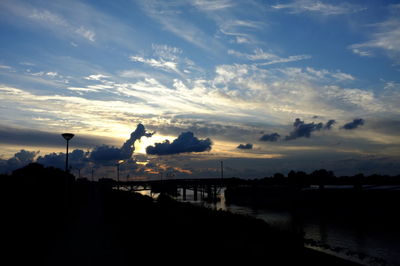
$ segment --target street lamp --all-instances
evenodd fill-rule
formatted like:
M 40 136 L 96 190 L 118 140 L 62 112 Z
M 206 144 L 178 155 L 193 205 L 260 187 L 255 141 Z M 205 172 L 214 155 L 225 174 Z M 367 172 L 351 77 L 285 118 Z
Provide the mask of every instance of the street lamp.
M 74 136 L 74 134 L 70 133 L 65 133 L 61 134 L 63 138 L 67 141 L 66 152 L 66 162 L 65 171 L 68 172 L 68 156 L 69 140 L 71 140 Z

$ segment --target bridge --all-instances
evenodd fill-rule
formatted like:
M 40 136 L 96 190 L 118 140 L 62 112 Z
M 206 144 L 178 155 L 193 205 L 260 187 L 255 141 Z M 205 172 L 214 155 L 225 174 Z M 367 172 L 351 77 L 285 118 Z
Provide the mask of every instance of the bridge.
M 223 188 L 229 186 L 241 184 L 244 181 L 239 179 L 233 178 L 204 178 L 202 179 L 173 179 L 157 180 L 135 181 L 114 181 L 114 186 L 117 186 L 118 190 L 121 186 L 122 187 L 129 191 L 138 191 L 149 190 L 153 193 L 166 193 L 174 196 L 178 195 L 178 191 L 181 190 L 182 192 L 182 199 L 186 201 L 186 191 L 189 190 L 193 191 L 193 198 L 196 202 L 199 196 L 203 200 L 216 201 Z

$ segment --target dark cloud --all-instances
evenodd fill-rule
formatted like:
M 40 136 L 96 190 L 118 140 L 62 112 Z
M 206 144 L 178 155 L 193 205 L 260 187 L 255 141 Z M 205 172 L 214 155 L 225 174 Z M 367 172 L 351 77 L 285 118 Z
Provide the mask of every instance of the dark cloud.
M 113 146 L 103 145 L 98 147 L 97 147 L 92 151 L 90 155 L 90 159 L 96 162 L 103 163 L 111 161 L 115 161 L 122 160 L 126 157 L 121 153 L 121 149 Z
M 154 133 L 155 132 L 152 133 L 146 132 L 145 128 L 142 124 L 138 124 L 138 125 L 135 131 L 131 133 L 131 137 L 124 143 L 120 150 L 121 156 L 125 157 L 122 159 L 126 159 L 131 158 L 133 153 L 135 149 L 134 144 L 136 141 L 141 139 L 141 137 L 151 137 Z
M 59 147 L 65 145 L 65 141 L 61 136 L 62 132 L 56 133 L 47 132 L 35 130 L 27 129 L 18 129 L 1 125 L 0 126 L 0 143 L 10 145 L 32 146 L 43 147 Z M 112 138 L 94 136 L 86 135 L 75 135 L 74 139 L 69 144 L 75 147 L 86 148 L 92 148 L 96 146 L 104 144 L 117 143 L 117 140 Z
M 303 137 L 309 138 L 310 137 L 312 132 L 321 130 L 323 127 L 323 123 L 317 123 L 317 124 L 313 122 L 311 123 L 305 123 L 298 118 L 296 118 L 294 124 L 293 122 L 294 129 L 289 135 L 285 137 L 285 140 L 291 140 Z
M 358 128 L 360 126 L 364 125 L 365 121 L 364 119 L 358 118 L 360 119 L 355 119 L 351 122 L 345 124 L 342 128 L 348 130 L 350 130 Z
M 336 121 L 334 120 L 330 120 L 324 125 L 324 129 L 330 130 L 335 123 L 336 125 Z
M 114 163 L 120 160 L 125 160 L 131 158 L 135 149 L 134 145 L 136 141 L 141 139 L 141 137 L 150 137 L 155 133 L 150 133 L 146 132 L 145 128 L 142 124 L 138 124 L 136 131 L 132 132 L 130 138 L 125 142 L 121 148 L 119 148 L 112 146 L 104 145 L 97 147 L 91 152 L 90 157 L 91 160 L 97 163 L 107 164 L 108 163 Z
M 209 138 L 200 140 L 194 136 L 192 132 L 184 132 L 179 135 L 177 139 L 176 139 L 171 143 L 167 140 L 162 143 L 157 143 L 153 146 L 148 146 L 146 149 L 147 154 L 156 155 L 164 155 L 184 153 L 191 152 L 200 152 L 212 150 L 211 149 L 212 142 Z
M 252 149 L 253 148 L 253 144 L 248 143 L 246 144 L 241 144 L 236 147 L 239 149 Z
M 20 150 L 20 151 L 14 154 L 14 156 L 8 159 L 0 159 L 0 173 L 8 173 L 18 168 L 20 168 L 34 161 L 35 156 L 40 152 L 32 151 Z
M 278 133 L 273 133 L 271 134 L 265 134 L 258 140 L 263 141 L 275 142 L 279 140 L 280 136 Z
M 168 124 L 159 125 L 148 128 L 154 130 L 155 130 L 162 135 L 169 135 L 171 136 L 178 135 L 182 132 L 186 132 L 188 131 L 193 132 L 195 136 L 203 137 L 216 138 L 220 138 L 222 139 L 240 143 L 246 141 L 247 137 L 243 136 L 249 136 L 253 135 L 260 130 L 261 125 L 253 124 L 237 124 L 235 125 L 232 123 L 223 124 L 215 122 L 210 123 L 210 119 L 204 120 L 197 120 L 195 121 L 186 119 L 186 120 L 179 118 L 180 119 L 175 118 L 170 120 Z

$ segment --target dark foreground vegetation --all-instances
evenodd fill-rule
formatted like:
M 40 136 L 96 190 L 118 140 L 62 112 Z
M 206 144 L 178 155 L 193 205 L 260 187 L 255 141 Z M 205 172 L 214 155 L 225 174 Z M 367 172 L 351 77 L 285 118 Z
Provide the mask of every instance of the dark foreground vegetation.
M 31 164 L 6 176 L 1 176 L 0 198 L 3 224 L 1 228 L 2 244 L 1 265 L 136 265 L 144 262 L 151 265 L 156 263 L 186 265 L 190 264 L 243 263 L 247 265 L 311 265 L 354 265 L 349 262 L 304 248 L 302 236 L 294 234 L 275 231 L 263 221 L 222 211 L 215 211 L 177 202 L 162 194 L 157 201 L 141 195 L 112 189 L 112 182 L 105 180 L 90 182 L 86 180 L 74 180 L 74 177 L 55 168 L 45 168 L 38 164 Z

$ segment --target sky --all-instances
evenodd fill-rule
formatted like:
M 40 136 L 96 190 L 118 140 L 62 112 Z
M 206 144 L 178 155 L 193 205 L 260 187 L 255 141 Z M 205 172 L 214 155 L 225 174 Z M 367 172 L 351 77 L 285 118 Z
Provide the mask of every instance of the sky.
M 246 178 L 261 178 L 279 172 L 286 174 L 291 170 L 308 172 L 323 168 L 333 171 L 338 175 L 367 174 L 400 174 L 400 5 L 398 1 L 374 0 L 345 1 L 307 0 L 236 1 L 232 0 L 177 0 L 173 1 L 137 0 L 105 1 L 99 0 L 41 1 L 1 0 L 0 9 L 0 172 L 9 172 L 32 161 L 63 168 L 65 157 L 65 140 L 59 135 L 67 131 L 76 135 L 70 142 L 71 170 L 75 174 L 79 168 L 85 177 L 94 169 L 97 177 L 116 177 L 116 163 L 127 179 L 186 178 L 220 177 L 220 161 L 224 162 L 224 175 Z

